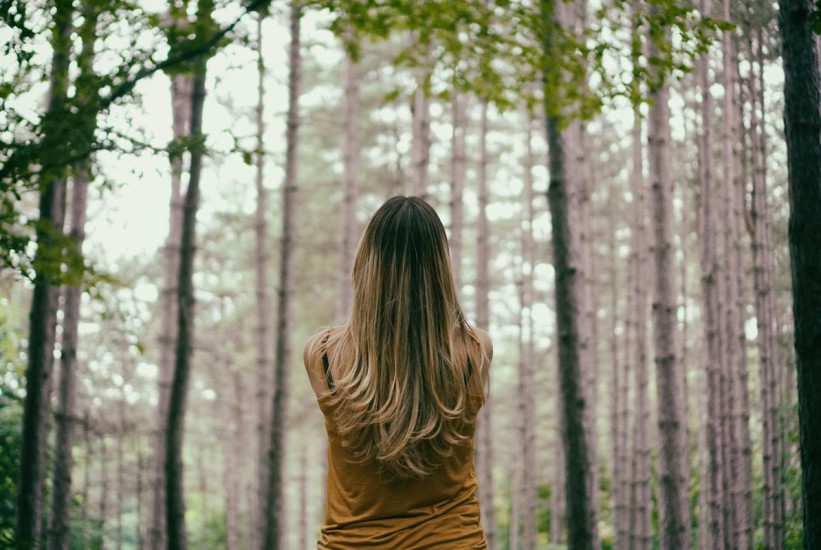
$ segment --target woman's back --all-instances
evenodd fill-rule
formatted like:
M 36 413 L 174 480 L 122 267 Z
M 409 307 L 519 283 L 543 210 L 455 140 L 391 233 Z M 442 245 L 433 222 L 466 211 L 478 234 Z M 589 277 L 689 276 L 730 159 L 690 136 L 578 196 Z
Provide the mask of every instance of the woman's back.
M 304 362 L 324 417 L 329 441 L 326 516 L 318 548 L 370 548 L 401 549 L 422 548 L 465 549 L 486 547 L 476 494 L 477 483 L 473 459 L 473 440 L 478 412 L 483 402 L 492 347 L 486 333 L 469 327 L 460 308 L 450 266 L 446 232 L 434 210 L 420 198 L 394 197 L 381 206 L 371 219 L 360 242 L 353 268 L 353 302 L 347 323 L 314 336 L 305 346 Z
M 472 396 L 460 431 L 465 437 L 463 443 L 453 448 L 451 454 L 430 474 L 421 478 L 387 479 L 374 460 L 362 462 L 350 447 L 346 447 L 336 429 L 334 417 L 335 408 L 323 365 L 323 357 L 328 358 L 322 341 L 327 334 L 320 333 L 306 344 L 305 364 L 317 395 L 318 404 L 324 415 L 328 439 L 328 469 L 325 520 L 318 545 L 319 549 L 363 548 L 404 549 L 423 548 L 462 549 L 487 548 L 480 520 L 479 502 L 476 495 L 477 483 L 473 459 L 473 437 L 476 425 L 476 416 L 482 403 L 482 396 Z M 482 360 L 478 353 L 474 365 Z

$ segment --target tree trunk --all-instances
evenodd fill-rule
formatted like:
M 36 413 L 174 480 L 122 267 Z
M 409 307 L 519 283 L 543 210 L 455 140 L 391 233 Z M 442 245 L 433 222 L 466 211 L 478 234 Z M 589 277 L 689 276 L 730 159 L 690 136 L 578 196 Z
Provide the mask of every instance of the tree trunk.
M 648 303 L 646 289 L 650 282 L 647 225 L 647 213 L 645 181 L 643 170 L 642 117 L 639 108 L 635 106 L 632 136 L 632 154 L 631 191 L 634 196 L 632 234 L 634 234 L 632 247 L 635 251 L 635 275 L 632 287 L 635 331 L 634 340 L 635 404 L 634 435 L 631 466 L 630 509 L 630 547 L 636 550 L 649 550 L 651 542 L 651 492 L 650 451 L 649 438 L 650 414 L 648 400 L 649 375 L 647 341 Z
M 412 181 L 411 194 L 427 200 L 428 195 L 430 149 L 431 143 L 429 101 L 427 94 L 427 77 L 420 69 L 416 77 L 416 88 L 413 96 L 412 109 L 412 127 L 413 131 L 412 148 Z
M 676 357 L 677 349 L 676 343 L 677 331 L 672 239 L 672 188 L 669 143 L 670 139 L 669 84 L 655 66 L 651 71 L 651 78 L 648 144 L 651 191 L 651 216 L 653 232 L 653 250 L 655 274 L 653 302 L 657 399 L 660 405 L 658 413 L 659 439 L 659 516 L 660 545 L 662 550 L 690 548 L 689 475 L 687 421 L 685 415 L 684 392 L 681 387 L 684 377 Z M 649 52 L 651 58 L 660 56 L 660 42 L 668 41 L 667 29 L 650 29 Z M 658 6 L 651 9 L 657 16 Z
M 80 314 L 82 271 L 78 271 L 75 285 L 66 286 L 64 290 L 64 311 L 60 363 L 58 410 L 56 425 L 52 495 L 51 527 L 48 546 L 53 550 L 68 550 L 70 542 L 70 527 L 74 424 L 77 420 L 75 411 L 77 367 L 78 326 Z M 88 163 L 83 163 L 75 167 L 71 198 L 70 235 L 73 252 L 77 257 L 81 257 L 85 233 L 86 211 L 89 177 Z M 82 49 L 77 61 L 80 74 L 77 79 L 78 99 L 91 102 L 96 91 L 88 89 L 88 83 L 93 77 L 93 51 L 98 11 L 85 3 L 82 10 L 84 22 L 80 30 Z M 97 126 L 89 120 L 91 129 Z M 89 115 L 96 117 L 96 110 Z
M 533 273 L 535 261 L 535 245 L 533 237 L 534 207 L 534 195 L 532 170 L 535 163 L 532 146 L 533 119 L 528 115 L 527 127 L 524 187 L 524 211 L 525 217 L 522 236 L 522 259 L 527 268 L 522 270 L 521 293 L 520 300 L 523 312 L 527 311 L 526 319 L 522 319 L 520 357 L 520 380 L 522 460 L 522 496 L 521 500 L 522 530 L 522 538 L 525 550 L 536 549 L 537 532 L 537 491 L 535 442 L 536 410 L 534 396 L 534 371 L 533 320 L 532 308 L 533 302 Z
M 60 365 L 58 404 L 56 425 L 52 495 L 51 526 L 48 546 L 53 550 L 68 550 L 70 541 L 70 521 L 71 505 L 73 429 L 75 421 L 75 409 L 76 393 L 78 328 L 82 290 L 79 284 L 64 287 L 64 310 Z M 70 237 L 73 241 L 72 245 L 79 255 L 84 240 L 88 181 L 88 170 L 84 167 L 78 169 L 72 185 Z
M 291 350 L 292 300 L 295 274 L 293 264 L 296 224 L 294 220 L 298 185 L 297 166 L 299 114 L 298 105 L 300 90 L 300 30 L 301 10 L 298 0 L 291 3 L 290 20 L 291 40 L 289 54 L 289 76 L 288 80 L 289 102 L 287 117 L 285 174 L 282 203 L 282 225 L 277 303 L 276 347 L 274 369 L 274 388 L 270 440 L 264 509 L 265 536 L 261 542 L 260 550 L 277 550 L 284 545 L 284 487 L 283 483 L 286 446 L 288 385 L 290 373 Z
M 180 248 L 182 233 L 184 200 L 181 192 L 182 154 L 172 152 L 169 156 L 171 171 L 171 190 L 169 202 L 169 233 L 163 248 L 164 278 L 162 294 L 160 346 L 157 417 L 157 428 L 153 445 L 153 465 L 149 483 L 151 500 L 148 530 L 148 536 L 152 548 L 166 548 L 165 497 L 165 486 L 166 426 L 170 391 L 174 369 L 174 358 L 177 336 L 177 279 L 179 274 Z M 191 121 L 192 81 L 190 74 L 173 75 L 171 82 L 172 114 L 172 132 L 175 140 L 180 140 L 189 134 Z
M 347 52 L 344 63 L 344 92 L 345 96 L 343 130 L 343 166 L 344 170 L 342 186 L 342 206 L 340 215 L 339 268 L 339 295 L 336 318 L 340 321 L 344 319 L 350 308 L 352 297 L 351 277 L 358 231 L 357 227 L 356 210 L 357 180 L 359 176 L 359 135 L 358 128 L 359 111 L 358 66 Z
M 467 98 L 460 94 L 454 87 L 452 91 L 452 103 L 451 107 L 452 121 L 451 156 L 450 174 L 451 178 L 451 209 L 450 242 L 451 262 L 457 289 L 461 289 L 462 278 L 461 271 L 463 221 L 464 217 L 463 206 L 463 197 L 466 161 L 467 162 L 465 137 L 467 124 L 466 110 Z
M 106 439 L 105 435 L 101 433 L 99 436 L 99 444 L 100 450 L 99 455 L 100 477 L 100 495 L 98 512 L 99 516 L 99 538 L 101 547 L 106 547 L 106 527 L 105 529 L 108 508 L 109 478 Z
M 53 169 L 41 175 L 39 207 L 39 219 L 36 232 L 37 249 L 34 261 L 36 275 L 29 319 L 28 359 L 20 451 L 15 536 L 17 548 L 41 548 L 42 496 L 46 462 L 47 432 L 53 369 L 53 352 L 57 318 L 59 287 L 52 284 L 60 271 L 59 260 L 54 266 L 54 258 L 59 254 L 53 235 L 62 232 L 65 207 L 65 180 L 61 169 Z M 69 0 L 55 1 L 54 26 L 52 37 L 53 53 L 48 108 L 42 124 L 45 141 L 57 143 L 65 138 L 61 120 L 68 88 L 73 6 Z
M 480 155 L 478 181 L 477 255 L 476 276 L 476 326 L 484 330 L 489 331 L 489 305 L 488 298 L 490 289 L 489 268 L 490 259 L 489 234 L 486 209 L 489 201 L 487 178 L 487 159 L 488 103 L 483 100 L 480 133 Z M 478 421 L 478 440 L 475 453 L 477 470 L 479 479 L 479 497 L 482 515 L 482 521 L 489 550 L 496 550 L 498 546 L 498 538 L 493 475 L 492 438 L 492 400 L 489 399 L 480 411 Z
M 802 501 L 804 548 L 808 550 L 821 547 L 821 440 L 818 436 L 821 431 L 821 305 L 821 294 L 818 290 L 818 282 L 821 278 L 821 199 L 821 99 L 819 92 L 819 61 L 815 38 L 809 19 L 814 4 L 808 0 L 780 0 L 779 22 L 782 36 L 785 83 L 785 128 L 787 141 L 790 209 L 789 230 L 790 253 L 792 264 L 793 308 L 798 389 L 800 449 L 802 469 Z
M 205 92 L 206 67 L 207 59 L 203 57 L 194 62 L 191 103 L 190 134 L 195 143 L 190 155 L 189 179 L 184 203 L 177 289 L 177 336 L 175 350 L 175 363 L 172 384 L 170 390 L 166 428 L 165 484 L 166 488 L 166 532 L 168 550 L 185 550 L 187 546 L 183 484 L 183 467 L 182 452 L 187 393 L 194 339 L 194 299 L 193 276 L 196 245 L 196 218 L 200 197 L 199 189 L 204 143 L 202 132 L 202 121 Z M 198 5 L 197 23 L 201 32 L 209 32 L 213 4 L 208 0 L 202 0 Z
M 779 361 L 778 327 L 774 296 L 774 267 L 771 256 L 771 232 L 766 183 L 766 138 L 759 112 L 764 113 L 764 99 L 761 87 L 757 86 L 763 58 L 754 54 L 752 44 L 748 41 L 748 54 L 750 59 L 757 57 L 759 75 L 752 73 L 748 79 L 749 95 L 751 103 L 750 130 L 753 162 L 751 204 L 753 272 L 759 366 L 759 380 L 761 401 L 763 470 L 762 475 L 763 542 L 766 549 L 780 549 L 783 544 L 783 526 L 776 520 L 781 504 L 781 477 L 782 465 L 780 449 L 781 425 L 779 421 L 778 380 L 775 374 Z
M 578 202 L 572 199 L 578 191 L 578 174 L 568 171 L 565 163 L 566 137 L 560 130 L 559 116 L 550 103 L 558 98 L 545 98 L 545 105 L 550 181 L 547 195 L 551 216 L 553 257 L 556 276 L 555 287 L 559 364 L 559 377 L 561 388 L 563 435 L 566 471 L 566 504 L 569 547 L 576 549 L 593 549 L 598 547 L 594 452 L 591 446 L 593 439 L 588 432 L 592 405 L 584 388 L 585 378 L 582 344 L 586 339 L 584 333 L 584 284 L 583 261 L 579 245 L 579 236 L 572 221 L 578 218 Z M 544 28 L 545 82 L 556 87 L 564 78 L 558 67 L 546 65 L 555 53 L 555 33 L 561 29 L 556 13 L 557 6 L 553 0 L 543 0 L 541 5 Z
M 262 479 L 266 462 L 270 415 L 271 389 L 270 367 L 271 363 L 270 344 L 271 339 L 270 320 L 271 300 L 269 290 L 269 266 L 270 256 L 268 214 L 268 191 L 264 183 L 264 165 L 265 161 L 264 140 L 264 104 L 265 90 L 264 85 L 265 69 L 262 42 L 262 25 L 264 17 L 260 12 L 257 21 L 257 48 L 258 92 L 256 111 L 256 186 L 255 239 L 256 249 L 254 258 L 255 266 L 256 325 L 256 413 L 257 479 Z M 254 496 L 254 504 L 251 508 L 255 528 L 251 534 L 251 547 L 256 547 L 263 536 L 263 522 L 260 511 L 265 496 L 263 484 L 258 484 Z
M 712 170 L 713 160 L 711 154 L 712 147 L 711 126 L 713 118 L 708 72 L 709 56 L 705 53 L 699 58 L 697 67 L 701 97 L 701 134 L 698 139 L 700 194 L 699 235 L 704 337 L 707 352 L 703 354 L 707 379 L 707 416 L 706 437 L 708 461 L 706 490 L 707 496 L 709 536 L 706 540 L 709 548 L 717 548 L 724 545 L 724 522 L 722 473 L 724 469 L 721 430 L 721 370 L 719 296 L 718 284 L 720 276 L 716 238 L 718 227 L 718 217 L 714 206 L 717 199 Z M 701 9 L 704 18 L 710 15 L 710 0 L 702 0 Z

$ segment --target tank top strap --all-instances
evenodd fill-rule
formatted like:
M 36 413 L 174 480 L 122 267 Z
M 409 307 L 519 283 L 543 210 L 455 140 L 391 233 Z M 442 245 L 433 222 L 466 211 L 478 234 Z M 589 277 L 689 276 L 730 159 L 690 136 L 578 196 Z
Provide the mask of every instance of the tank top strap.
M 321 342 L 322 355 L 323 369 L 326 380 L 327 385 L 329 390 L 334 391 L 334 384 L 332 375 L 330 371 L 330 366 L 326 348 L 327 341 L 330 334 L 330 330 L 325 333 L 325 334 Z

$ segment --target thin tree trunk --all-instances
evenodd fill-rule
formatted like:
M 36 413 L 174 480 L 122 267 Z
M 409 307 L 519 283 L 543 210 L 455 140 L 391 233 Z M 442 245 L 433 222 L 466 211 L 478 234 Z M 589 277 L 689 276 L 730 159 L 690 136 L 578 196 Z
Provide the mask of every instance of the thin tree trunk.
M 478 183 L 477 254 L 476 277 L 476 326 L 484 330 L 489 330 L 489 301 L 490 281 L 488 272 L 490 260 L 489 233 L 486 210 L 489 202 L 489 195 L 487 181 L 487 170 L 488 160 L 486 139 L 488 131 L 488 104 L 483 100 L 480 133 L 480 153 Z M 492 438 L 492 403 L 489 399 L 480 412 L 478 420 L 478 439 L 476 451 L 476 466 L 479 478 L 479 497 L 482 515 L 482 521 L 489 550 L 496 550 L 498 546 L 498 538 L 493 475 Z
M 170 391 L 174 369 L 174 358 L 177 336 L 177 279 L 179 275 L 179 261 L 182 232 L 184 199 L 181 192 L 182 154 L 174 153 L 169 156 L 171 171 L 171 190 L 169 202 L 169 232 L 163 248 L 164 278 L 162 294 L 160 346 L 157 417 L 157 428 L 153 444 L 153 465 L 149 482 L 151 500 L 148 530 L 149 540 L 152 548 L 165 548 L 167 543 L 165 517 L 165 486 L 166 426 Z M 171 84 L 172 112 L 172 130 L 175 141 L 189 135 L 191 119 L 192 83 L 191 75 L 180 75 L 173 76 Z
M 239 546 L 238 506 L 239 494 L 239 473 L 235 463 L 235 458 L 237 450 L 242 448 L 242 439 L 239 426 L 242 422 L 242 406 L 243 400 L 242 377 L 232 369 L 230 370 L 233 386 L 230 399 L 226 396 L 226 420 L 222 437 L 224 444 L 223 448 L 225 469 L 224 475 L 225 495 L 226 550 L 238 550 Z
M 202 131 L 202 120 L 205 95 L 206 57 L 194 61 L 191 104 L 190 135 L 196 142 L 190 154 L 189 178 L 184 204 L 177 290 L 177 336 L 175 350 L 175 366 L 170 392 L 166 428 L 166 456 L 165 461 L 167 550 L 186 550 L 187 544 L 183 482 L 183 468 L 182 451 L 186 403 L 194 336 L 194 299 L 193 276 L 196 245 L 196 218 L 200 197 L 199 188 L 203 154 Z M 212 2 L 204 0 L 198 4 L 197 22 L 202 32 L 209 32 Z
M 296 225 L 295 220 L 297 191 L 298 187 L 297 163 L 299 117 L 298 104 L 300 89 L 300 30 L 301 10 L 298 0 L 293 0 L 291 4 L 290 19 L 291 40 L 289 54 L 289 76 L 288 80 L 289 102 L 287 117 L 285 174 L 282 203 L 282 225 L 277 303 L 276 347 L 274 369 L 274 389 L 267 477 L 265 487 L 267 493 L 264 505 L 265 536 L 261 542 L 261 550 L 278 550 L 284 543 L 284 487 L 283 482 L 285 461 L 287 424 L 286 420 L 291 353 L 292 300 L 295 275 L 293 261 Z
M 412 109 L 412 179 L 411 194 L 428 200 L 429 169 L 431 137 L 430 132 L 430 123 L 429 100 L 427 96 L 427 77 L 421 69 L 416 76 L 416 88 L 413 96 Z
M 527 318 L 522 320 L 521 330 L 524 335 L 520 352 L 521 360 L 521 379 L 523 384 L 521 388 L 522 414 L 522 471 L 522 539 L 526 550 L 535 549 L 538 532 L 537 519 L 537 495 L 535 437 L 536 412 L 534 396 L 534 371 L 533 320 L 532 308 L 533 302 L 533 273 L 535 261 L 535 245 L 533 237 L 534 209 L 534 195 L 532 170 L 535 163 L 532 145 L 533 119 L 528 115 L 527 128 L 524 188 L 525 207 L 524 205 L 525 221 L 523 230 L 522 257 L 528 268 L 522 272 L 522 312 L 527 311 Z
M 108 458 L 107 453 L 106 439 L 104 434 L 99 434 L 99 444 L 100 450 L 99 455 L 100 477 L 100 495 L 98 512 L 99 514 L 99 538 L 101 547 L 106 547 L 106 523 L 108 510 L 109 490 Z
M 125 487 L 124 462 L 125 416 L 125 400 L 124 381 L 120 388 L 120 398 L 118 404 L 117 437 L 116 446 L 117 486 L 117 494 L 115 511 L 116 519 L 116 550 L 122 550 L 123 542 L 123 527 L 122 520 L 125 496 L 128 494 Z M 127 350 L 121 350 L 121 354 L 125 356 Z
M 556 274 L 555 289 L 559 362 L 559 374 L 563 412 L 562 417 L 566 472 L 566 501 L 569 547 L 576 549 L 593 549 L 598 547 L 594 451 L 592 447 L 593 437 L 588 432 L 592 404 L 584 388 L 585 376 L 582 345 L 587 339 L 584 333 L 584 263 L 579 245 L 579 236 L 573 222 L 578 217 L 576 196 L 579 182 L 570 178 L 575 172 L 566 168 L 566 136 L 561 132 L 558 114 L 552 110 L 551 99 L 545 98 L 545 109 L 549 162 L 550 182 L 547 195 L 551 216 L 554 269 Z M 544 29 L 544 52 L 546 61 L 555 55 L 556 39 L 554 35 L 561 27 L 556 11 L 558 5 L 552 0 L 543 0 L 541 5 Z M 546 88 L 557 87 L 564 78 L 559 69 L 546 63 L 545 74 Z
M 262 26 L 264 18 L 261 12 L 257 20 L 257 66 L 258 78 L 256 115 L 256 175 L 255 252 L 256 338 L 256 413 L 257 479 L 262 479 L 266 462 L 270 415 L 271 389 L 271 377 L 269 372 L 271 363 L 270 345 L 271 335 L 269 316 L 271 307 L 271 300 L 269 290 L 269 268 L 270 256 L 268 214 L 268 191 L 265 186 L 264 169 L 265 158 L 264 145 L 264 104 L 265 90 L 264 85 L 265 69 L 262 42 Z M 264 484 L 258 484 L 254 496 L 254 505 L 250 508 L 255 527 L 251 534 L 251 547 L 257 547 L 263 535 L 263 522 L 260 512 L 261 506 L 264 501 Z
M 461 289 L 462 278 L 461 271 L 463 221 L 464 217 L 463 206 L 463 197 L 466 163 L 467 159 L 465 138 L 467 123 L 466 110 L 467 98 L 460 94 L 454 87 L 452 91 L 452 103 L 451 107 L 452 123 L 450 176 L 451 176 L 451 209 L 450 246 L 452 266 L 457 289 Z
M 54 340 L 56 330 L 59 287 L 52 283 L 59 272 L 59 267 L 48 266 L 48 257 L 56 254 L 53 234 L 62 232 L 65 204 L 65 175 L 55 170 L 41 175 L 39 209 L 39 221 L 36 232 L 37 249 L 34 261 L 36 275 L 29 319 L 28 359 L 20 451 L 15 536 L 17 548 L 40 548 L 41 538 L 43 484 L 45 473 L 48 417 L 50 413 L 50 400 L 52 381 Z M 52 39 L 53 53 L 48 108 L 42 124 L 46 140 L 54 142 L 63 139 L 61 113 L 64 108 L 69 82 L 68 68 L 70 63 L 72 2 L 65 0 L 55 1 L 54 24 Z
M 562 434 L 564 425 L 563 416 L 563 406 L 560 386 L 556 383 L 555 394 L 555 407 L 556 429 L 554 448 L 554 464 L 550 508 L 550 542 L 554 545 L 560 545 L 566 520 L 566 509 L 564 505 L 566 503 L 565 490 L 566 485 L 565 474 L 566 470 L 564 446 Z
M 88 516 L 89 500 L 90 477 L 92 461 L 92 449 L 90 424 L 90 420 L 88 410 L 86 410 L 83 419 L 83 441 L 85 453 L 85 459 L 83 465 L 84 473 L 83 486 L 81 494 L 82 496 L 81 510 L 80 514 L 83 530 L 80 539 L 82 547 L 87 547 L 89 538 L 89 520 Z
M 78 327 L 80 310 L 82 271 L 74 285 L 66 286 L 64 290 L 64 311 L 61 349 L 57 421 L 56 425 L 52 495 L 51 528 L 48 547 L 53 550 L 67 550 L 70 543 L 70 525 L 73 459 L 72 454 L 74 436 L 77 366 Z M 89 176 L 87 162 L 75 167 L 71 196 L 70 235 L 74 255 L 81 256 L 85 233 L 86 212 Z M 77 61 L 80 74 L 77 79 L 78 97 L 86 101 L 92 100 L 93 91 L 89 89 L 88 82 L 93 79 L 93 51 L 98 11 L 85 3 L 82 10 L 84 22 L 80 30 L 82 49 Z
M 776 518 L 780 503 L 781 485 L 781 463 L 779 449 L 781 431 L 778 416 L 778 391 L 775 371 L 779 361 L 779 351 L 777 320 L 774 297 L 774 267 L 771 260 L 771 233 L 766 184 L 766 161 L 765 134 L 759 114 L 764 112 L 764 100 L 762 92 L 757 85 L 759 76 L 753 73 L 748 80 L 750 102 L 750 128 L 753 163 L 751 205 L 753 271 L 759 366 L 759 379 L 761 403 L 763 472 L 762 504 L 764 548 L 771 549 L 781 548 L 783 541 L 783 532 L 777 524 Z M 752 44 L 748 40 L 748 53 L 750 60 L 754 57 Z M 756 57 L 760 73 L 763 61 L 760 55 Z
M 634 197 L 632 233 L 636 234 L 633 240 L 636 268 L 632 291 L 634 296 L 635 350 L 635 409 L 633 453 L 631 468 L 631 489 L 630 547 L 636 550 L 649 550 L 651 541 L 651 494 L 650 450 L 649 437 L 650 415 L 648 399 L 649 376 L 647 340 L 648 306 L 646 287 L 650 284 L 646 194 L 643 166 L 642 118 L 639 108 L 635 106 L 632 141 L 633 156 L 631 178 L 631 189 Z
M 716 238 L 718 227 L 717 213 L 714 207 L 717 200 L 712 170 L 713 160 L 711 154 L 711 126 L 713 117 L 708 72 L 709 57 L 705 52 L 698 61 L 698 74 L 701 97 L 701 134 L 698 140 L 700 193 L 699 238 L 700 248 L 701 282 L 706 353 L 702 354 L 706 362 L 705 369 L 707 376 L 707 417 L 706 436 L 708 460 L 706 491 L 707 495 L 709 535 L 706 542 L 711 549 L 724 545 L 725 520 L 722 506 L 723 498 L 722 472 L 724 467 L 723 462 L 721 427 L 721 393 L 719 309 L 719 293 L 718 284 L 720 276 Z M 704 17 L 709 17 L 711 10 L 711 0 L 702 0 L 701 10 Z
M 740 205 L 736 195 L 739 183 L 736 167 L 737 162 L 735 144 L 737 140 L 736 121 L 736 102 L 734 80 L 734 57 L 731 31 L 725 31 L 722 38 L 722 84 L 724 89 L 722 127 L 722 156 L 723 174 L 722 197 L 724 228 L 724 255 L 727 260 L 727 268 L 723 271 L 726 303 L 724 323 L 726 338 L 722 343 L 726 350 L 725 381 L 725 391 L 722 399 L 727 409 L 726 420 L 725 456 L 729 459 L 725 465 L 725 539 L 729 548 L 739 547 L 743 533 L 746 534 L 749 520 L 742 497 L 743 490 L 740 485 L 748 469 L 742 462 L 741 449 L 742 431 L 750 428 L 741 425 L 742 393 L 747 391 L 740 384 L 742 365 L 744 369 L 743 328 L 739 307 L 740 297 L 739 274 L 741 270 L 740 237 Z M 731 17 L 729 0 L 723 0 L 723 18 L 729 21 Z
M 654 236 L 653 245 L 655 275 L 653 305 L 657 397 L 659 405 L 658 420 L 660 441 L 659 462 L 660 545 L 662 550 L 672 550 L 690 548 L 689 474 L 687 422 L 685 416 L 684 393 L 680 386 L 685 381 L 676 355 L 677 351 L 676 339 L 677 335 L 675 292 L 675 275 L 673 269 L 672 227 L 672 185 L 669 155 L 670 139 L 669 85 L 657 68 L 652 68 L 651 78 L 648 144 L 651 191 L 651 217 Z M 667 30 L 650 29 L 649 51 L 651 58 L 660 56 L 660 42 L 669 40 Z M 657 16 L 658 6 L 651 9 Z
M 359 176 L 359 134 L 358 129 L 359 109 L 358 66 L 347 52 L 344 63 L 344 92 L 345 96 L 343 130 L 343 161 L 342 206 L 340 215 L 339 268 L 339 297 L 337 307 L 337 319 L 342 320 L 349 311 L 352 298 L 351 276 L 357 237 L 356 202 L 357 190 L 357 180 Z

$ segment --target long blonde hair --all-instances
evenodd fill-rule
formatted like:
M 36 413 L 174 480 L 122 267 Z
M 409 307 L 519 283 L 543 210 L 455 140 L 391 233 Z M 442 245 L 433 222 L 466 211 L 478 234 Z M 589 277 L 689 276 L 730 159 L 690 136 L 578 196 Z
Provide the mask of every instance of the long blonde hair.
M 473 340 L 477 341 L 466 321 L 459 305 L 449 259 L 448 243 L 444 228 L 434 209 L 420 198 L 397 196 L 386 201 L 372 217 L 359 243 L 353 269 L 353 301 L 347 323 L 331 334 L 327 346 L 334 376 L 335 423 L 343 441 L 360 461 L 376 460 L 388 476 L 398 478 L 421 477 L 431 472 L 467 437 L 465 423 L 483 400 L 485 353 L 474 353 Z

